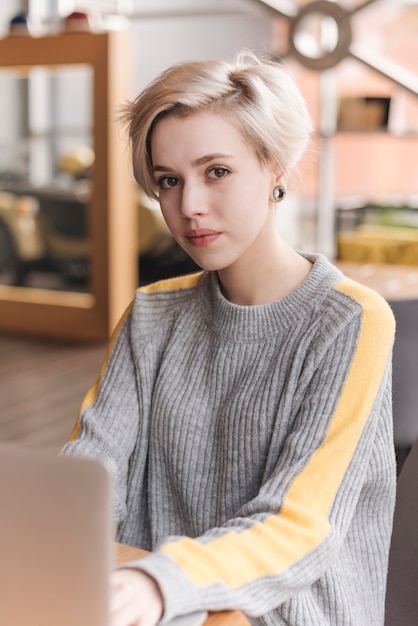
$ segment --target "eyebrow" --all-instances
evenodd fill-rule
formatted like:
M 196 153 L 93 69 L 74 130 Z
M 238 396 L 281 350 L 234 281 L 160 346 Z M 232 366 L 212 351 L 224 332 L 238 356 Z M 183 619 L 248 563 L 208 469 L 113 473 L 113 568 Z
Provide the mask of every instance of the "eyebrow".
M 215 153 L 206 155 L 200 157 L 191 163 L 194 166 L 198 166 L 203 165 L 214 160 L 225 158 L 233 158 L 232 155 L 221 153 Z M 163 172 L 167 172 L 172 171 L 169 167 L 162 165 L 157 164 L 153 168 L 153 172 L 159 171 Z

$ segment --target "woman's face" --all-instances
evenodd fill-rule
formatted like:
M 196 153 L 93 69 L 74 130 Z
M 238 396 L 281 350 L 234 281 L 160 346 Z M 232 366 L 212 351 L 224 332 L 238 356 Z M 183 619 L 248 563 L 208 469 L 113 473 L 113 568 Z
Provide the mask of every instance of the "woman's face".
M 178 244 L 185 250 L 200 267 L 210 270 L 221 270 L 233 266 L 257 262 L 258 255 L 266 253 L 266 244 L 274 227 L 274 207 L 272 203 L 272 190 L 278 179 L 272 168 L 261 164 L 255 154 L 236 126 L 214 112 L 200 112 L 183 118 L 167 117 L 160 120 L 152 131 L 151 148 L 154 176 L 158 186 L 161 209 L 168 226 Z

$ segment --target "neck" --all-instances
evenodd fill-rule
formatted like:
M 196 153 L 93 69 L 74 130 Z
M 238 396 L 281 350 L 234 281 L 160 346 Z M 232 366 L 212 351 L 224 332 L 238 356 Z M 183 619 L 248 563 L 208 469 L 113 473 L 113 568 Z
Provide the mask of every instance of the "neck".
M 222 291 L 225 297 L 231 302 L 238 305 L 247 306 L 261 305 L 271 303 L 281 299 L 293 292 L 307 277 L 312 267 L 311 263 L 282 241 L 270 254 L 263 254 L 263 258 L 259 262 L 243 263 L 239 266 L 234 266 L 218 271 L 218 275 Z

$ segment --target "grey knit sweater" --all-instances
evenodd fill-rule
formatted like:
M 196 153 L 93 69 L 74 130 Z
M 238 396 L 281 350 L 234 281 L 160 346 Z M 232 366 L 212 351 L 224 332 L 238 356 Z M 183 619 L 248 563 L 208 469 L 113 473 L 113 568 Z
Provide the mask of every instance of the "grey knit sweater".
M 242 609 L 253 623 L 295 626 L 382 626 L 386 576 L 395 492 L 395 465 L 393 449 L 391 405 L 391 353 L 395 325 L 389 306 L 374 292 L 346 278 L 321 255 L 309 255 L 314 267 L 305 282 L 285 299 L 261 306 L 236 306 L 222 296 L 215 273 L 203 273 L 162 282 L 139 289 L 114 334 L 99 379 L 86 396 L 72 437 L 64 449 L 65 454 L 92 455 L 112 460 L 116 469 L 115 505 L 119 541 L 153 551 L 136 565 L 157 579 L 165 600 L 164 620 L 195 610 Z

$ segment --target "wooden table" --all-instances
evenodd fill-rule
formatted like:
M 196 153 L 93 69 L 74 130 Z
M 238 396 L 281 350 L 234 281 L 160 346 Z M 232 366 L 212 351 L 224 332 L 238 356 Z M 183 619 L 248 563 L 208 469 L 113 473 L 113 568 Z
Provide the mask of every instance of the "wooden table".
M 210 613 L 208 618 L 205 623 L 205 626 L 249 626 L 249 622 L 240 611 L 221 611 L 223 612 Z M 119 565 L 126 562 L 140 558 L 146 555 L 146 551 L 120 544 L 116 544 L 117 551 L 116 554 L 116 563 Z
M 341 271 L 349 277 L 365 285 L 370 287 L 382 295 L 387 301 L 418 299 L 418 266 L 412 266 L 381 264 L 360 263 L 345 261 L 336 261 L 335 265 L 341 269 Z

